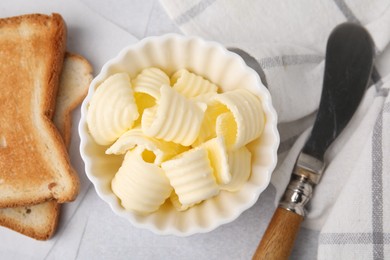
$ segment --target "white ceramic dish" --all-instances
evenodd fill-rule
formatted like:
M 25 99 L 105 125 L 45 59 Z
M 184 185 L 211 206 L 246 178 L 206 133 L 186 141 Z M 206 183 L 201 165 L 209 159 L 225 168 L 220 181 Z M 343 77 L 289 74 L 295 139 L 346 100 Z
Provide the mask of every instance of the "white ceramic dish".
M 247 66 L 240 56 L 229 51 L 218 43 L 206 41 L 196 37 L 188 37 L 172 34 L 162 36 L 146 38 L 137 43 L 122 50 L 117 56 L 106 63 L 99 74 L 91 83 L 88 94 L 81 107 L 81 118 L 79 126 L 79 132 L 81 140 L 80 148 L 82 157 L 85 163 L 86 174 L 93 184 L 100 198 L 108 204 L 116 214 L 127 219 L 135 226 L 148 229 L 157 234 L 168 234 L 183 236 L 211 231 L 221 225 L 233 221 L 244 211 L 252 206 L 268 185 L 277 160 L 277 150 L 279 143 L 279 136 L 277 130 L 277 116 L 272 104 L 270 94 L 261 82 L 258 74 Z M 224 91 L 236 88 L 245 88 L 250 90 L 261 98 L 266 118 L 266 124 L 262 137 L 247 146 L 252 153 L 252 173 L 250 179 L 240 191 L 234 193 L 221 191 L 219 195 L 183 212 L 176 211 L 169 203 L 150 215 L 139 215 L 124 209 L 111 189 L 111 180 L 122 162 L 122 157 L 108 156 L 104 153 L 107 147 L 100 146 L 95 143 L 88 132 L 86 117 L 88 104 L 97 86 L 106 78 L 116 72 L 128 72 L 132 78 L 143 69 L 151 66 L 161 68 L 169 75 L 181 68 L 185 68 L 206 78 L 217 84 Z

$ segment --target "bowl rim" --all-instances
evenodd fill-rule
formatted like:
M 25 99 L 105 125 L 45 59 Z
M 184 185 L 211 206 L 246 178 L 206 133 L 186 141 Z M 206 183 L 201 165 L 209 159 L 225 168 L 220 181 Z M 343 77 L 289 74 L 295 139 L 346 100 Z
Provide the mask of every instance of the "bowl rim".
M 92 183 L 99 198 L 109 205 L 112 211 L 117 215 L 126 219 L 135 227 L 148 230 L 159 235 L 174 235 L 180 237 L 184 237 L 200 233 L 207 233 L 223 225 L 231 222 L 238 218 L 243 212 L 251 208 L 257 202 L 260 195 L 270 184 L 272 173 L 277 165 L 277 152 L 280 142 L 280 138 L 277 126 L 277 114 L 272 104 L 272 99 L 269 91 L 262 82 L 258 73 L 247 65 L 242 57 L 236 53 L 229 50 L 220 43 L 210 40 L 206 40 L 197 36 L 186 36 L 174 33 L 168 33 L 163 35 L 146 37 L 135 43 L 130 44 L 121 49 L 115 56 L 107 61 L 102 67 L 100 71 L 92 80 L 88 88 L 88 92 L 81 105 L 81 114 L 78 129 L 80 140 L 79 148 L 81 157 L 84 163 L 84 170 L 87 177 Z M 140 223 L 134 217 L 134 212 L 127 211 L 123 208 L 118 208 L 113 200 L 114 193 L 107 195 L 99 188 L 100 182 L 99 178 L 92 174 L 92 158 L 84 151 L 87 144 L 87 137 L 88 133 L 85 131 L 86 121 L 87 106 L 99 82 L 102 82 L 108 75 L 108 71 L 111 66 L 119 61 L 131 50 L 142 49 L 147 43 L 157 41 L 164 42 L 173 38 L 188 41 L 198 41 L 202 43 L 218 49 L 225 55 L 233 57 L 247 74 L 252 74 L 255 78 L 256 82 L 261 91 L 263 103 L 263 108 L 270 116 L 267 117 L 267 122 L 271 128 L 271 132 L 275 140 L 270 152 L 272 160 L 267 169 L 264 187 L 257 189 L 250 200 L 240 207 L 227 217 L 214 221 L 211 225 L 195 228 L 185 232 L 179 230 L 172 227 L 167 227 L 164 229 L 157 228 L 153 223 L 147 222 Z

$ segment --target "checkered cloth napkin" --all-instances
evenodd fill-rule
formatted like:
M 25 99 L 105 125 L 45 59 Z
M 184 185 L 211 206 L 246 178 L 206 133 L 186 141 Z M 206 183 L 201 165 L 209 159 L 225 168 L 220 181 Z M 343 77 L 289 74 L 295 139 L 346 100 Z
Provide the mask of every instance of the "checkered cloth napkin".
M 281 143 L 279 149 L 279 163 L 273 175 L 272 183 L 277 189 L 276 203 L 287 185 L 296 158 L 310 132 L 321 95 L 326 43 L 330 33 L 338 24 L 348 21 L 363 25 L 370 33 L 375 42 L 376 60 L 369 88 L 360 106 L 350 123 L 329 149 L 326 156 L 327 167 L 320 183 L 316 188 L 309 206 L 309 211 L 303 225 L 309 229 L 319 230 L 318 259 L 390 259 L 390 196 L 390 44 L 390 2 L 377 0 L 320 0 L 316 1 L 252 0 L 241 1 L 205 0 L 194 1 L 186 0 L 159 0 L 173 20 L 185 34 L 201 36 L 206 39 L 218 41 L 244 57 L 248 64 L 258 72 L 263 82 L 270 90 L 279 119 L 279 129 L 281 136 Z

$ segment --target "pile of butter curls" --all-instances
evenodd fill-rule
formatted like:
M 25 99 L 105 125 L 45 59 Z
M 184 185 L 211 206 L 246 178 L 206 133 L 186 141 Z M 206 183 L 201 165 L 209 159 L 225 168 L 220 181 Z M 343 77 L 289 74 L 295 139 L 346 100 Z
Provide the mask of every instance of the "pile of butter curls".
M 237 89 L 221 93 L 216 85 L 208 80 L 185 69 L 178 70 L 170 78 L 162 69 L 151 67 L 143 70 L 132 80 L 126 72 L 113 74 L 98 86 L 90 101 L 87 114 L 87 122 L 90 134 L 98 145 L 109 146 L 105 154 L 124 155 L 124 160 L 111 182 L 112 190 L 120 200 L 123 208 L 141 213 L 150 213 L 156 211 L 169 198 L 172 204 L 177 210 L 182 211 L 216 195 L 222 190 L 233 192 L 238 191 L 251 175 L 251 152 L 246 148 L 247 144 L 260 137 L 266 121 L 259 97 L 245 89 Z

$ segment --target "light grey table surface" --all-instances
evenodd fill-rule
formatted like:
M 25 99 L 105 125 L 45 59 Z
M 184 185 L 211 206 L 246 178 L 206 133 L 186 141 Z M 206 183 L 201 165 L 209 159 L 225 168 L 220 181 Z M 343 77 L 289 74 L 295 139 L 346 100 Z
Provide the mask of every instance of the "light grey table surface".
M 0 227 L 0 259 L 7 259 L 152 259 L 250 259 L 254 252 L 262 236 L 275 209 L 274 204 L 275 189 L 270 185 L 260 197 L 256 204 L 231 223 L 224 225 L 209 233 L 193 235 L 189 237 L 162 236 L 156 235 L 149 231 L 133 227 L 129 222 L 115 215 L 106 204 L 97 197 L 92 184 L 83 176 L 84 193 L 82 193 L 76 210 L 60 222 L 59 229 L 55 237 L 47 242 L 37 242 L 8 230 Z M 106 0 L 81 0 L 88 8 L 139 39 L 149 36 L 181 31 L 172 23 L 162 6 L 157 0 L 110 1 Z M 318 232 L 302 229 L 293 252 L 292 259 L 316 259 Z M 82 168 L 82 163 L 78 154 L 71 159 Z M 76 136 L 72 142 L 73 149 L 77 150 L 79 140 Z M 77 126 L 78 110 L 73 121 Z

